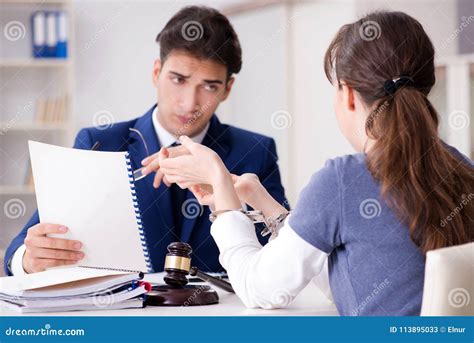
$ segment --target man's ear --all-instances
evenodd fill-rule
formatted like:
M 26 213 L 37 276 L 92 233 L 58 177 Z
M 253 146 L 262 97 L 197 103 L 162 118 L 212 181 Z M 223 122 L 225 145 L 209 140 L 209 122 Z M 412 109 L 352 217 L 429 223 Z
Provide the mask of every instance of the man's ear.
M 229 95 L 233 86 L 234 82 L 235 82 L 235 78 L 231 77 L 227 82 L 223 96 L 221 97 L 221 101 L 225 101 Z
M 355 100 L 356 102 L 355 95 L 355 90 L 351 87 L 344 84 L 343 86 L 342 84 L 343 92 L 343 104 L 347 111 L 354 112 L 355 110 Z
M 155 87 L 157 87 L 158 83 L 158 79 L 161 72 L 162 63 L 160 59 L 156 59 L 153 66 L 152 75 L 152 81 Z

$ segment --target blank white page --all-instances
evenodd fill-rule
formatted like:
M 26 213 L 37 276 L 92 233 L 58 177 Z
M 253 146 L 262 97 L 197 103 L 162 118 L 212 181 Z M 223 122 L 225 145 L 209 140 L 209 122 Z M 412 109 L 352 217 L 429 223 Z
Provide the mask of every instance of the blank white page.
M 29 141 L 30 154 L 40 221 L 42 223 L 52 223 L 66 225 L 69 229 L 67 233 L 54 235 L 58 237 L 82 241 L 85 258 L 77 264 L 85 266 L 125 269 L 147 272 L 147 265 L 141 242 L 139 226 L 137 222 L 129 175 L 127 169 L 127 152 L 109 152 L 91 151 L 67 148 L 41 143 Z

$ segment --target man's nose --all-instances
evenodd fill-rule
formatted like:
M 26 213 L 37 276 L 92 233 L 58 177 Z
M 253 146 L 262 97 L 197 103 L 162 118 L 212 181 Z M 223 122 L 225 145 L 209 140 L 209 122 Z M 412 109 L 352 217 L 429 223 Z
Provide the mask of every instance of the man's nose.
M 197 92 L 195 89 L 190 89 L 183 94 L 179 102 L 179 109 L 181 113 L 180 114 L 182 115 L 194 113 L 199 110 L 199 106 Z

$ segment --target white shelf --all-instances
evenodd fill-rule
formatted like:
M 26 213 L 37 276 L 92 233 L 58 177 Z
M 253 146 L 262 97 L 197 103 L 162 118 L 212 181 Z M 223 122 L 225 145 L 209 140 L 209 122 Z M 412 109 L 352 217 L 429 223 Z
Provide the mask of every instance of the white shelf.
M 435 57 L 435 65 L 437 68 L 459 63 L 474 64 L 474 54 L 461 54 L 457 55 L 440 57 Z
M 5 133 L 12 131 L 63 131 L 68 130 L 70 124 L 66 123 L 37 123 L 31 122 L 18 123 L 0 122 L 0 130 L 5 127 Z M 11 125 L 11 127 L 8 126 Z
M 34 187 L 25 185 L 17 185 L 19 186 L 11 185 L 1 185 L 0 188 L 0 195 L 33 195 L 35 194 Z
M 72 1 L 68 0 L 0 0 L 0 4 L 36 4 L 40 5 L 45 4 L 68 4 Z
M 17 59 L 0 59 L 0 68 L 64 68 L 69 67 L 71 63 L 69 59 L 49 58 L 43 58 L 39 59 L 31 58 L 19 58 Z

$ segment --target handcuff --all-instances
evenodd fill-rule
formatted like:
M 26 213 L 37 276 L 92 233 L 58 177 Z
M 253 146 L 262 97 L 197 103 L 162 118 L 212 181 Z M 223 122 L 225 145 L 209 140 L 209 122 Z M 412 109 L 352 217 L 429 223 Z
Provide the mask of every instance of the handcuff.
M 266 217 L 261 211 L 253 210 L 233 209 L 231 210 L 220 210 L 212 212 L 209 216 L 211 223 L 215 221 L 218 215 L 228 212 L 235 211 L 242 213 L 248 217 L 252 222 L 254 224 L 263 223 L 265 227 L 260 233 L 263 238 L 269 234 L 275 237 L 278 235 L 278 230 L 282 227 L 285 220 L 290 213 L 290 211 L 286 211 L 275 217 Z

